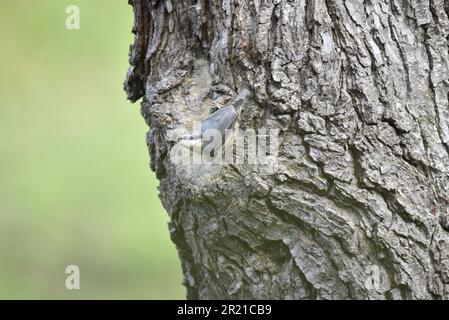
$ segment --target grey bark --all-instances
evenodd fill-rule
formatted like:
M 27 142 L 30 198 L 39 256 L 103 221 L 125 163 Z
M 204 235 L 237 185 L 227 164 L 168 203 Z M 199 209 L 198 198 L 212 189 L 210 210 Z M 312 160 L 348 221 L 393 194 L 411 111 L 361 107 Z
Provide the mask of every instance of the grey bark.
M 131 0 L 135 16 L 135 41 L 130 50 L 130 67 L 125 85 L 129 99 L 135 101 L 142 97 L 141 112 L 150 128 L 147 137 L 152 167 L 160 181 L 160 198 L 170 217 L 169 230 L 180 256 L 188 298 L 361 299 L 449 299 L 449 156 L 448 60 L 449 1 L 425 0 L 187 0 L 183 1 Z M 276 128 L 280 130 L 279 165 L 275 174 L 263 175 L 244 166 L 222 165 L 218 175 L 206 179 L 185 177 L 169 159 L 171 144 L 168 133 L 227 104 L 243 87 L 251 91 L 251 97 L 243 107 L 239 122 L 241 128 Z

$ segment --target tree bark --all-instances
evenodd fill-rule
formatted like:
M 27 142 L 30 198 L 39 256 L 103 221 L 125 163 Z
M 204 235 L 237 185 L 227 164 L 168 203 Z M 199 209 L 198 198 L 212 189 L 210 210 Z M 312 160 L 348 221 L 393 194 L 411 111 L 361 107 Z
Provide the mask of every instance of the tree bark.
M 449 295 L 449 142 L 448 71 L 449 1 L 423 0 L 164 0 L 130 0 L 135 14 L 135 41 L 130 50 L 130 68 L 124 85 L 130 100 L 135 101 L 142 97 L 141 112 L 150 128 L 147 136 L 152 168 L 160 181 L 160 198 L 170 217 L 169 230 L 180 256 L 188 299 L 234 298 L 262 299 L 447 299 Z M 185 176 L 170 159 L 172 144 L 167 134 L 224 106 L 243 88 L 252 93 L 243 106 L 238 123 L 242 129 L 279 129 L 278 167 L 273 173 L 263 174 L 247 166 L 221 165 L 218 174 L 207 178 Z

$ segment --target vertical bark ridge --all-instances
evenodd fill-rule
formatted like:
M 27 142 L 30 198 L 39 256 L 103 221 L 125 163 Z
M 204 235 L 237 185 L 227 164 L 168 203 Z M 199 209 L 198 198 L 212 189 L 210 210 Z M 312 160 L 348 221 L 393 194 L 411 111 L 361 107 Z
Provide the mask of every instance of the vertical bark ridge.
M 125 84 L 129 99 L 134 101 L 143 96 L 141 111 L 150 128 L 147 138 L 152 166 L 160 180 L 160 198 L 171 219 L 170 234 L 179 251 L 189 298 L 238 298 L 323 299 L 342 298 L 399 299 L 448 298 L 449 290 L 449 192 L 448 13 L 448 2 L 432 0 L 381 1 L 361 0 L 250 0 L 193 0 L 181 1 L 133 0 L 136 37 L 130 51 L 130 67 Z M 274 128 L 280 130 L 279 167 L 275 173 L 266 176 L 245 166 L 224 165 L 215 178 L 189 177 L 170 161 L 170 132 L 189 125 L 227 103 L 242 88 L 251 90 L 251 98 L 243 106 L 239 126 L 246 129 Z M 375 275 L 375 285 L 366 282 Z

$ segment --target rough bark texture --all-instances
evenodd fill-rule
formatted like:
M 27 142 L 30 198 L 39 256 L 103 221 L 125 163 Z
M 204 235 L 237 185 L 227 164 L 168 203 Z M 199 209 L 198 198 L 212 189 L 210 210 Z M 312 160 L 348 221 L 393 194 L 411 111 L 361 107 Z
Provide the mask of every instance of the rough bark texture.
M 449 0 L 183 0 L 133 0 L 136 39 L 130 51 L 130 67 L 125 85 L 129 98 L 134 101 L 143 96 L 141 111 L 150 128 L 147 139 L 151 157 L 151 166 L 160 180 L 160 197 L 170 216 L 170 233 L 180 255 L 188 298 L 359 299 L 449 299 L 449 165 L 448 49 L 449 23 Z M 251 91 L 251 99 L 244 106 L 239 122 L 241 128 L 276 128 L 280 129 L 279 167 L 273 175 L 262 175 L 243 166 L 224 165 L 216 178 L 199 181 L 182 177 L 168 157 L 171 146 L 166 133 L 225 105 L 242 87 Z M 380 280 L 375 286 L 368 280 L 375 274 Z

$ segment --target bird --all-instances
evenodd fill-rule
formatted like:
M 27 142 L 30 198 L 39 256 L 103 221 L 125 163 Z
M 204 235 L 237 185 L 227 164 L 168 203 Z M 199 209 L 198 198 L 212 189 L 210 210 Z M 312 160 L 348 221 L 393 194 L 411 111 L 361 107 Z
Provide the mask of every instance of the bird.
M 201 151 L 209 144 L 214 143 L 214 147 L 220 147 L 224 145 L 227 137 L 226 130 L 232 129 L 240 114 L 242 106 L 249 96 L 250 94 L 249 90 L 243 88 L 237 95 L 229 105 L 221 108 L 210 115 L 206 119 L 202 120 L 198 129 L 191 135 L 183 135 L 179 140 L 193 146 L 197 146 L 201 143 Z M 221 142 L 215 141 L 215 137 L 221 138 Z
M 191 134 L 184 135 L 175 139 L 176 143 L 171 148 L 169 158 L 174 165 L 177 173 L 177 178 L 183 181 L 198 186 L 203 182 L 206 183 L 221 172 L 222 165 L 229 161 L 226 156 L 232 155 L 232 143 L 235 132 L 234 127 L 242 111 L 242 107 L 250 95 L 250 91 L 246 89 L 242 89 L 235 97 L 231 103 L 214 112 L 201 121 L 196 130 Z

